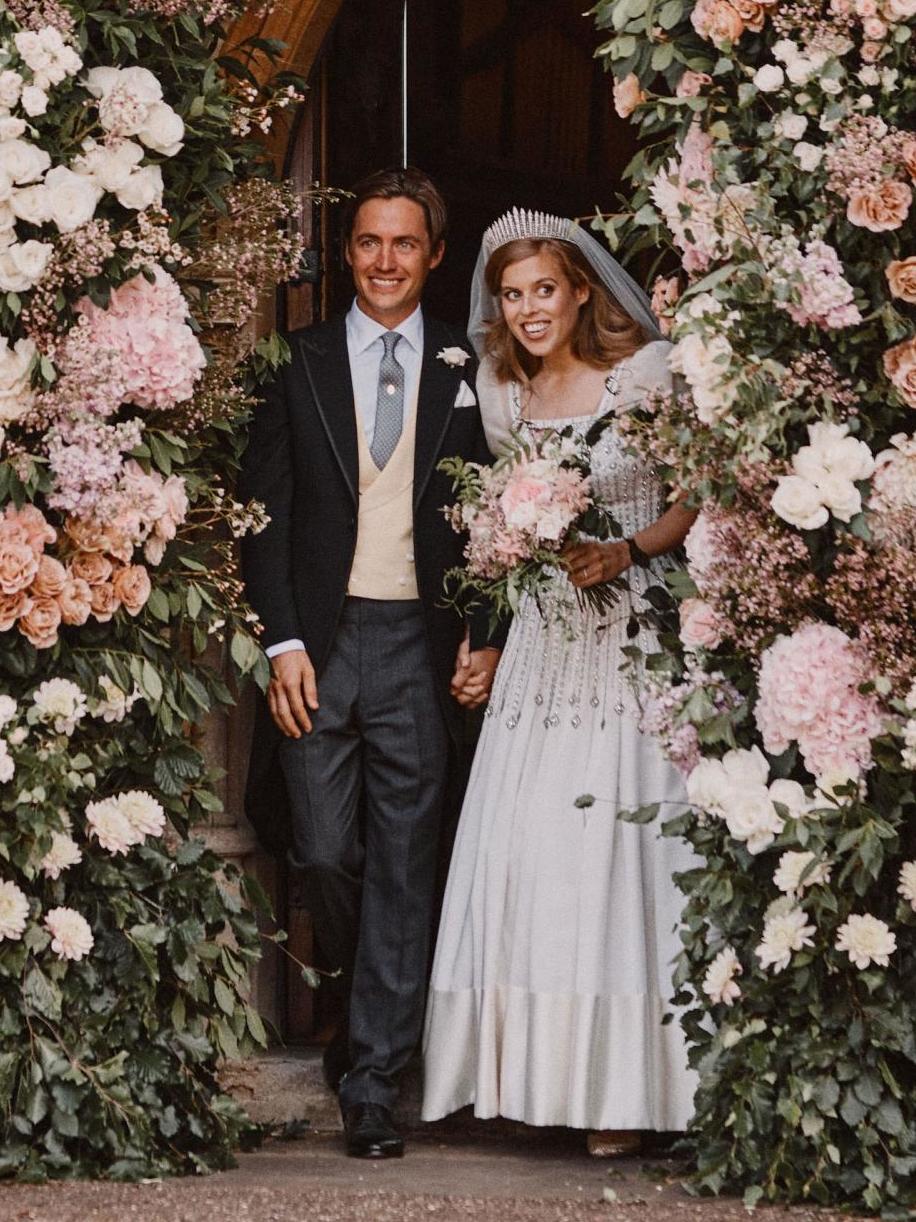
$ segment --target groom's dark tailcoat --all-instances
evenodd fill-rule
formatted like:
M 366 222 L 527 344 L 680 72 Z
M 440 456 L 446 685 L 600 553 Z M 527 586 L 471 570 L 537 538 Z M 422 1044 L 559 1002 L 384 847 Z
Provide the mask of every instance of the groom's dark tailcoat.
M 356 544 L 359 490 L 357 427 L 344 317 L 290 334 L 291 359 L 265 391 L 255 414 L 241 482 L 241 496 L 264 502 L 271 521 L 264 531 L 243 541 L 242 556 L 247 595 L 264 626 L 264 647 L 295 638 L 303 640 L 316 673 L 320 708 L 314 716 L 315 739 L 351 696 L 335 698 L 368 646 L 357 641 L 367 614 L 375 615 L 379 642 L 393 641 L 393 628 L 378 619 L 379 611 L 403 617 L 398 602 L 373 607 L 346 596 Z M 391 924 L 384 905 L 404 902 L 357 885 L 360 869 L 353 844 L 311 843 L 318 789 L 332 805 L 345 750 L 307 773 L 301 740 L 283 740 L 263 702 L 256 723 L 247 796 L 247 809 L 264 842 L 287 848 L 282 797 L 288 795 L 292 816 L 291 855 L 303 866 L 302 855 L 331 859 L 304 870 L 308 901 L 325 954 L 354 976 L 351 1021 L 356 1078 L 361 1060 L 383 1062 L 362 1081 L 363 1098 L 387 1104 L 394 1098 L 394 1079 L 418 1039 L 428 947 L 425 930 L 412 930 L 410 956 L 424 960 L 404 966 L 404 947 L 372 946 L 379 930 L 367 929 L 367 905 L 373 905 L 372 925 Z M 411 890 L 425 897 L 410 919 L 411 927 L 422 921 L 422 907 L 431 905 L 432 883 L 448 741 L 460 742 L 461 714 L 448 689 L 465 624 L 455 610 L 443 606 L 444 572 L 462 562 L 462 543 L 441 509 L 454 500 L 450 478 L 436 468 L 442 457 L 453 455 L 484 462 L 490 461 L 477 405 L 455 406 L 462 381 L 474 386 L 475 361 L 453 366 L 436 355 L 449 346 L 471 351 L 464 336 L 424 314 L 424 344 L 417 404 L 413 499 L 414 552 L 419 600 L 411 623 L 390 664 L 392 684 L 414 683 L 414 674 L 426 677 L 428 705 L 411 714 L 418 725 L 393 732 L 383 743 L 358 743 L 365 760 L 380 751 L 398 756 L 398 736 L 421 739 L 431 777 L 423 830 L 404 847 L 399 831 L 367 843 L 366 882 L 369 886 L 369 851 L 410 856 Z M 385 986 L 361 987 L 359 978 L 370 957 L 399 957 L 397 972 L 370 962 L 367 974 L 387 978 Z M 471 649 L 488 644 L 487 614 L 477 613 L 470 618 Z M 361 726 L 346 724 L 342 714 L 342 741 L 359 739 Z M 385 674 L 373 674 L 370 681 L 384 697 Z M 278 757 L 282 759 L 287 792 L 284 796 Z M 389 1014 L 353 1013 L 359 1007 Z M 397 1021 L 393 1012 L 401 1005 L 407 1008 Z M 320 815 L 334 823 L 335 810 Z M 315 756 L 315 741 L 303 747 Z M 371 1024 L 387 1028 L 379 1037 Z

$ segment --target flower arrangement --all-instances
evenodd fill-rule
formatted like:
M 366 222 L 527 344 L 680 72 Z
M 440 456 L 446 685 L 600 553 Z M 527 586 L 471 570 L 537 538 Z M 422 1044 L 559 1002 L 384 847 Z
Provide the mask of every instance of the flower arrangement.
M 699 865 L 679 880 L 687 898 L 676 983 L 699 1085 L 691 1133 L 700 1190 L 744 1189 L 748 1205 L 765 1198 L 837 1203 L 903 1217 L 916 1203 L 916 1015 L 911 982 L 916 963 L 916 777 L 916 615 L 914 417 L 916 402 L 916 132 L 912 46 L 916 9 L 910 0 L 673 0 L 647 9 L 635 0 L 600 0 L 592 12 L 608 36 L 600 51 L 614 76 L 618 113 L 629 114 L 646 139 L 630 166 L 633 208 L 598 221 L 613 247 L 625 241 L 628 254 L 666 249 L 653 293 L 681 384 L 629 413 L 619 424 L 631 444 L 702 511 L 686 542 L 688 572 L 669 579 L 670 602 L 656 598 L 661 650 L 646 660 L 645 723 L 686 776 L 689 806 L 663 829 L 690 840 Z
M 217 62 L 231 5 L 181 0 L 116 3 L 13 0 L 0 14 L 0 831 L 0 1175 L 29 1177 L 100 1174 L 130 1178 L 226 1166 L 246 1120 L 216 1084 L 218 1062 L 267 1041 L 263 1025 L 248 998 L 248 974 L 259 953 L 255 885 L 210 851 L 192 829 L 222 806 L 200 742 L 203 719 L 234 700 L 227 678 L 267 674 L 253 616 L 243 605 L 232 539 L 265 523 L 262 506 L 238 504 L 227 491 L 238 465 L 256 377 L 285 358 L 276 335 L 255 346 L 249 324 L 260 293 L 296 270 L 300 250 L 291 191 L 271 181 L 261 149 L 245 135 L 301 96 L 292 79 L 256 90 L 241 62 L 266 50 L 244 45 Z
M 466 606 L 476 597 L 487 602 L 494 620 L 517 611 L 522 594 L 532 597 L 545 617 L 569 623 L 570 587 L 562 571 L 562 549 L 584 536 L 606 539 L 621 532 L 610 515 L 591 495 L 588 454 L 603 426 L 600 420 L 583 438 L 575 435 L 572 428 L 540 430 L 533 438 L 516 429 L 504 454 L 489 467 L 452 457 L 440 463 L 441 469 L 453 477 L 457 495 L 455 504 L 445 511 L 455 531 L 468 534 L 465 567 L 452 570 L 445 576 L 457 601 Z M 580 604 L 601 611 L 615 604 L 620 583 L 606 582 L 575 591 Z

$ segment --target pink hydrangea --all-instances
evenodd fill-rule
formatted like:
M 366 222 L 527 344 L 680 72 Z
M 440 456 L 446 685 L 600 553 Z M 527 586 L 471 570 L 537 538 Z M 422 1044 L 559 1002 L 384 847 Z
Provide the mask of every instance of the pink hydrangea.
M 189 399 L 206 362 L 202 348 L 187 321 L 189 310 L 177 282 L 159 266 L 154 265 L 152 283 L 142 274 L 134 277 L 113 292 L 107 309 L 102 309 L 84 297 L 79 304 L 86 330 L 81 337 L 97 351 L 117 354 L 123 400 L 144 408 L 169 409 Z
M 856 776 L 871 765 L 871 740 L 883 730 L 880 708 L 876 695 L 860 693 L 859 688 L 869 677 L 868 661 L 862 648 L 837 627 L 821 623 L 807 623 L 788 636 L 780 636 L 761 656 L 758 702 L 754 714 L 767 751 L 779 754 L 797 741 L 806 767 L 814 775 L 840 771 Z

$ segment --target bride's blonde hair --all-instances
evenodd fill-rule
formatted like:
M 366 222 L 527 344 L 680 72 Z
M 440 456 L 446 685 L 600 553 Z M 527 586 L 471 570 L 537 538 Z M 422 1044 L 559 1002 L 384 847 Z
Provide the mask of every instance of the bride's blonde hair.
M 611 296 L 579 248 L 563 239 L 516 239 L 498 248 L 489 259 L 485 271 L 487 288 L 494 298 L 500 299 L 503 274 L 509 265 L 540 254 L 547 254 L 553 257 L 562 273 L 575 290 L 587 286 L 590 295 L 580 308 L 578 323 L 573 336 L 572 347 L 575 356 L 595 368 L 608 369 L 632 354 L 647 342 L 646 331 Z M 500 380 L 526 382 L 537 373 L 542 359 L 529 353 L 513 336 L 500 309 L 498 317 L 489 321 L 485 342 L 487 353 L 493 360 L 496 377 Z

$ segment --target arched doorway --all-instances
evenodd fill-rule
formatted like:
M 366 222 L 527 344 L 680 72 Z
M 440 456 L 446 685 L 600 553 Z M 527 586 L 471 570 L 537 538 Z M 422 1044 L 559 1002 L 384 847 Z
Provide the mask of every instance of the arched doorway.
M 470 276 L 483 228 L 506 208 L 517 204 L 580 217 L 614 206 L 624 167 L 636 149 L 629 127 L 614 115 L 610 82 L 594 58 L 597 35 L 579 0 L 305 0 L 290 15 L 273 10 L 265 17 L 248 19 L 241 32 L 284 39 L 290 47 L 285 65 L 307 77 L 310 91 L 278 153 L 289 176 L 304 189 L 313 182 L 344 188 L 372 169 L 409 160 L 430 172 L 442 188 L 450 208 L 451 226 L 446 261 L 431 279 L 427 301 L 431 311 L 457 324 L 465 321 Z M 347 307 L 351 294 L 351 280 L 340 259 L 336 209 L 307 209 L 303 228 L 311 255 L 309 272 L 299 285 L 283 288 L 278 301 L 279 326 L 297 327 Z M 310 1040 L 321 1026 L 323 1010 L 293 970 L 280 970 L 278 1025 L 288 1040 Z M 312 954 L 308 918 L 296 894 L 279 877 L 275 895 L 280 923 L 288 929 L 290 951 L 308 963 Z

